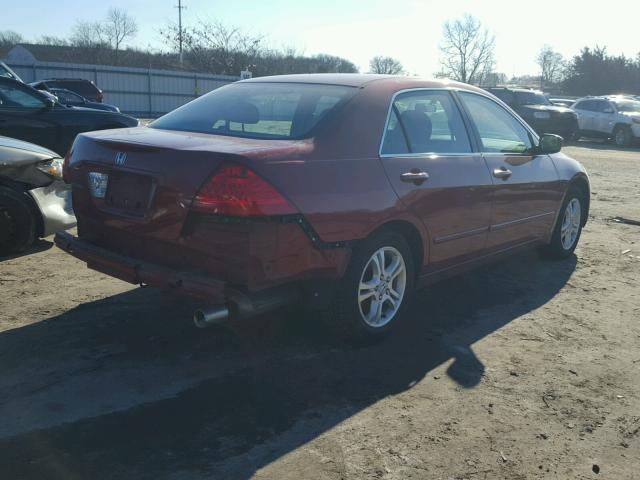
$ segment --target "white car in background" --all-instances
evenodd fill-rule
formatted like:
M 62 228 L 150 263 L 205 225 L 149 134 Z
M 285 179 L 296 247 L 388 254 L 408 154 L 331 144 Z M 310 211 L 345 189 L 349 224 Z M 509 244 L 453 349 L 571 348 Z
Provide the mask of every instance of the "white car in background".
M 618 146 L 629 146 L 635 141 L 640 140 L 640 101 L 628 96 L 604 96 L 600 97 L 585 97 L 577 100 L 572 107 L 578 117 L 578 131 L 576 135 L 576 140 L 582 136 L 610 139 Z

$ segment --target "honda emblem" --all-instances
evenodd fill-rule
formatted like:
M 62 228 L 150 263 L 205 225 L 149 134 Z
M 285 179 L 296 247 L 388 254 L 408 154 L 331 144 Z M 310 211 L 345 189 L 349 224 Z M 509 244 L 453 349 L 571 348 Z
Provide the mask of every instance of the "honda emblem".
M 117 152 L 115 157 L 115 161 L 116 165 L 121 166 L 123 166 L 125 164 L 127 157 L 127 156 L 126 152 Z

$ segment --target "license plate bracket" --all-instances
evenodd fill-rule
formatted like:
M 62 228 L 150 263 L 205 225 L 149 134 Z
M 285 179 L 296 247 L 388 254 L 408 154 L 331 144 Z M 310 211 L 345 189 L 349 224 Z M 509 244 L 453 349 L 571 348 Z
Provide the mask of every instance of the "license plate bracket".
M 143 216 L 149 207 L 153 183 L 152 178 L 147 176 L 122 172 L 111 172 L 105 197 L 105 205 L 132 215 Z

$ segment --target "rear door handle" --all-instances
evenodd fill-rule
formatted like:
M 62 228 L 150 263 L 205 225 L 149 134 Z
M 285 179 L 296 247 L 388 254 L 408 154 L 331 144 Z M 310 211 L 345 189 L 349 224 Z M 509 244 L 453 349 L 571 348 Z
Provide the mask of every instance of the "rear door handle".
M 493 173 L 494 177 L 499 178 L 503 180 L 506 180 L 512 176 L 512 171 L 504 167 L 500 167 L 493 170 Z
M 417 185 L 421 185 L 425 181 L 429 179 L 429 175 L 427 172 L 421 171 L 417 169 L 413 169 L 409 172 L 401 173 L 400 177 L 401 181 L 407 183 L 413 183 Z

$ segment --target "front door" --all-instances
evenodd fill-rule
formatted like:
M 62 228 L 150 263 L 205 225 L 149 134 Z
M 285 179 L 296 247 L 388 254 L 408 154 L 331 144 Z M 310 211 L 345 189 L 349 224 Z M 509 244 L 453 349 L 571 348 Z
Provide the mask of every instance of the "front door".
M 429 233 L 430 239 L 428 247 L 428 270 L 438 270 L 460 262 L 485 248 L 490 217 L 492 183 L 488 168 L 481 154 L 473 152 L 468 134 L 460 112 L 450 92 L 446 90 L 428 90 L 420 89 L 401 93 L 394 98 L 381 150 L 381 159 L 387 174 L 396 192 L 409 211 L 421 220 Z
M 473 123 L 493 181 L 493 197 L 490 227 L 487 245 L 488 249 L 501 249 L 517 244 L 534 240 L 547 238 L 555 220 L 556 211 L 561 201 L 563 189 L 551 158 L 547 155 L 538 155 L 534 153 L 534 145 L 532 136 L 525 126 L 513 115 L 492 99 L 482 95 L 466 92 L 459 92 L 459 96 Z
M 57 146 L 58 128 L 49 118 L 47 106 L 43 99 L 29 87 L 16 81 L 0 78 L 0 135 L 16 138 L 52 149 Z

